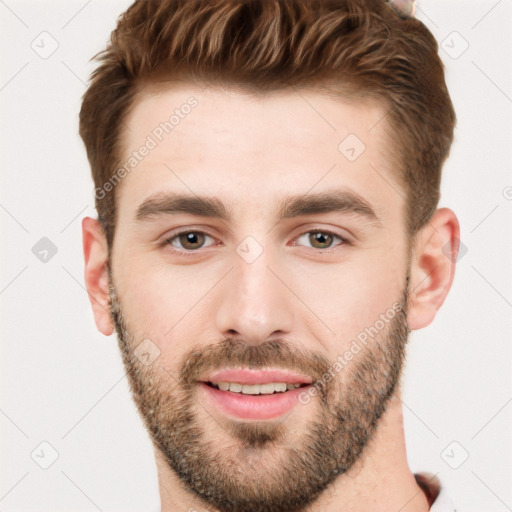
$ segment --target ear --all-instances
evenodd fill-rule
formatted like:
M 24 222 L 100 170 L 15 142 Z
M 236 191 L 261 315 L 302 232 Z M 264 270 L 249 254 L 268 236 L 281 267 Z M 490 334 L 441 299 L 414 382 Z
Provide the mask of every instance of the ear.
M 417 233 L 412 250 L 409 296 L 408 325 L 411 330 L 419 329 L 428 326 L 433 320 L 437 312 L 443 303 L 452 285 L 460 242 L 459 238 L 460 232 L 459 222 L 453 211 L 447 208 L 443 208 L 436 211 L 427 225 Z
M 113 334 L 114 330 L 114 326 L 110 310 L 108 290 L 108 246 L 104 232 L 98 220 L 86 216 L 82 221 L 83 248 L 85 264 L 84 276 L 86 288 L 89 296 L 97 328 L 100 332 L 107 336 Z

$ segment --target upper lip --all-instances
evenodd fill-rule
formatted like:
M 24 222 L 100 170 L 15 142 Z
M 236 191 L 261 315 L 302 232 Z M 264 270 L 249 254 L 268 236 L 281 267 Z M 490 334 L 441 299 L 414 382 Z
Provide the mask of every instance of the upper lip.
M 293 371 L 282 369 L 270 369 L 261 370 L 238 368 L 228 368 L 219 370 L 213 371 L 200 380 L 204 382 L 234 382 L 242 384 L 288 383 L 297 384 L 310 384 L 313 382 L 311 377 Z

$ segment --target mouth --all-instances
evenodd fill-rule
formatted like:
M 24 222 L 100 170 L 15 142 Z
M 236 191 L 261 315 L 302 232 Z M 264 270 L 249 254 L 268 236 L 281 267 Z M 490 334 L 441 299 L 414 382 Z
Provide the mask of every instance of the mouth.
M 313 380 L 307 376 L 283 370 L 227 369 L 212 373 L 199 382 L 206 401 L 217 414 L 221 413 L 232 418 L 251 420 L 265 420 L 279 417 L 291 411 L 299 402 L 299 395 L 312 385 Z
M 236 382 L 229 382 L 222 381 L 218 382 L 205 382 L 206 385 L 222 391 L 227 391 L 244 395 L 269 395 L 278 393 L 282 393 L 302 387 L 306 387 L 310 384 L 302 383 L 288 383 L 284 382 L 274 383 L 252 384 L 244 384 Z

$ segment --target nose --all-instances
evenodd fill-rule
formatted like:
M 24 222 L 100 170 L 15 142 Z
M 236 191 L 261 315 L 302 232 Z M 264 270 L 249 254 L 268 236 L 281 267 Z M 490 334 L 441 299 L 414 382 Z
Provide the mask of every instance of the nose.
M 255 261 L 249 263 L 237 254 L 233 257 L 234 266 L 223 281 L 216 298 L 218 306 L 216 313 L 216 322 L 219 333 L 223 336 L 237 339 L 251 345 L 260 344 L 272 338 L 288 334 L 292 329 L 294 317 L 293 310 L 293 295 L 286 285 L 287 279 L 286 272 L 282 271 L 276 259 L 271 256 L 270 252 L 265 250 Z

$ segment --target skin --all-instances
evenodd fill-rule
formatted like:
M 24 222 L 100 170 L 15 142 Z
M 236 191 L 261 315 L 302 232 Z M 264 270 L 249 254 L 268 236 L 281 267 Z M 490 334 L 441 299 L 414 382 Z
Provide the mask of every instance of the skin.
M 288 343 L 291 356 L 283 361 L 299 362 L 298 353 L 305 354 L 304 365 L 314 374 L 313 356 L 332 364 L 349 349 L 353 339 L 404 297 L 408 285 L 408 306 L 401 325 L 408 331 L 429 326 L 449 291 L 454 276 L 459 226 L 455 213 L 445 207 L 437 210 L 426 227 L 416 234 L 410 252 L 404 213 L 406 192 L 398 180 L 389 148 L 389 128 L 380 105 L 369 101 L 345 101 L 310 90 L 286 90 L 262 99 L 238 90 L 186 84 L 147 87 L 127 116 L 123 156 L 127 158 L 169 114 L 193 96 L 199 103 L 115 188 L 118 218 L 110 262 L 106 240 L 97 219 L 83 219 L 85 279 L 98 330 L 108 336 L 117 331 L 134 398 L 145 421 L 165 433 L 173 399 L 189 399 L 210 455 L 220 457 L 223 467 L 239 468 L 232 481 L 251 487 L 257 481 L 268 490 L 279 471 L 283 472 L 291 446 L 306 450 L 306 437 L 318 415 L 341 405 L 348 407 L 366 392 L 384 388 L 391 363 L 401 366 L 399 350 L 389 363 L 376 363 L 376 377 L 356 379 L 364 358 L 378 354 L 378 348 L 397 346 L 399 338 L 385 329 L 332 379 L 322 394 L 295 408 L 284 419 L 264 425 L 246 422 L 247 430 L 236 430 L 240 423 L 221 414 L 198 393 L 191 396 L 182 387 L 184 362 L 195 348 L 200 355 L 210 349 L 214 362 L 237 361 L 220 350 L 222 340 L 233 340 L 240 351 L 262 354 L 269 341 Z M 407 464 L 399 384 L 383 403 L 368 403 L 371 414 L 382 404 L 385 409 L 357 456 L 327 485 L 303 511 L 427 511 L 428 504 Z M 234 214 L 231 222 L 188 214 L 160 215 L 143 222 L 135 219 L 136 208 L 151 195 L 165 190 L 219 198 Z M 330 212 L 279 220 L 276 209 L 284 197 L 317 193 L 341 188 L 361 196 L 375 210 L 379 223 L 353 212 Z M 213 499 L 208 503 L 176 475 L 162 446 L 153 437 L 163 512 L 218 510 Z M 169 245 L 164 242 L 179 228 L 207 234 L 185 258 L 172 250 L 186 252 L 184 236 Z M 367 148 L 353 163 L 337 149 L 348 134 L 356 134 Z M 147 338 L 161 351 L 153 364 L 145 367 L 133 355 L 137 345 Z M 248 235 L 254 238 L 262 249 L 261 256 L 249 263 L 235 251 Z M 276 441 L 245 452 L 249 431 L 254 441 L 264 431 L 276 434 Z M 313 230 L 327 230 L 347 239 L 327 239 L 327 250 L 307 236 Z M 355 410 L 354 428 L 366 420 Z M 339 443 L 340 457 L 351 450 Z M 339 431 L 339 425 L 326 419 L 324 423 Z M 451 257 L 447 257 L 446 244 L 451 245 Z

